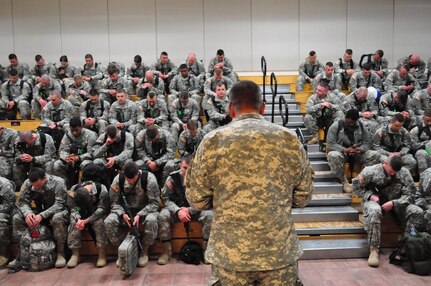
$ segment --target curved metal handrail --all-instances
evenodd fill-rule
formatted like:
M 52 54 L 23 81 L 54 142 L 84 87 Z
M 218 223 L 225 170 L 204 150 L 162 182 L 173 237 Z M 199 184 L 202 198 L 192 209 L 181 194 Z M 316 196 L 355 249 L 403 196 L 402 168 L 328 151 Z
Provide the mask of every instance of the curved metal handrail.
M 266 102 L 266 81 L 267 69 L 267 65 L 266 60 L 264 56 L 262 56 L 261 59 L 261 68 L 263 75 L 263 79 L 262 81 L 263 85 L 263 89 L 262 93 L 263 97 L 263 102 Z
M 274 73 L 272 71 L 270 78 L 270 86 L 272 94 L 272 107 L 271 122 L 274 123 L 275 103 L 275 99 L 277 95 L 277 91 L 278 85 L 277 79 Z
M 283 95 L 280 95 L 279 98 L 279 110 L 282 120 L 282 124 L 285 128 L 287 126 L 289 118 L 289 112 L 288 105 Z M 284 105 L 284 109 L 283 111 L 283 107 Z
M 308 149 L 306 141 L 301 129 L 299 128 L 301 127 L 297 127 L 296 129 L 296 133 L 298 137 L 306 152 L 308 152 Z

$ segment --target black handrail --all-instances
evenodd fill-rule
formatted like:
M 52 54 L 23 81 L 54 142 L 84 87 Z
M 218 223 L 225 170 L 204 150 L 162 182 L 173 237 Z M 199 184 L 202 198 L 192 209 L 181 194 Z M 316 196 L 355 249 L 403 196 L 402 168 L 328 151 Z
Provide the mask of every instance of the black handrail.
M 283 95 L 280 95 L 279 98 L 279 110 L 282 120 L 282 125 L 285 127 L 287 127 L 288 122 L 289 118 L 289 110 L 288 105 Z M 284 109 L 283 111 L 283 107 L 284 105 Z
M 301 129 L 299 128 L 301 127 L 297 127 L 296 129 L 296 133 L 298 137 L 306 152 L 308 152 L 308 149 L 306 141 Z
M 266 60 L 264 56 L 262 56 L 261 59 L 261 68 L 263 75 L 263 81 L 262 79 L 263 85 L 263 89 L 262 93 L 263 97 L 263 102 L 267 103 L 266 102 L 266 81 L 267 69 L 267 65 Z
M 272 108 L 271 123 L 274 123 L 275 103 L 275 99 L 277 95 L 277 91 L 278 85 L 277 79 L 274 73 L 272 71 L 270 78 L 270 86 L 272 94 Z

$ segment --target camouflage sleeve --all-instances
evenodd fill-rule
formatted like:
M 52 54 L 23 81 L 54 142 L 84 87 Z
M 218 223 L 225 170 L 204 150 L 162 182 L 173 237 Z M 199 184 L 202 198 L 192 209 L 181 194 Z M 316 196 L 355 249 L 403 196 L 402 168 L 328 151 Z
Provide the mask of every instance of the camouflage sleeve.
M 389 73 L 388 72 L 388 63 L 387 59 L 383 58 L 382 60 L 381 58 L 381 69 L 384 73 L 385 74 Z
M 153 173 L 148 172 L 148 177 L 146 189 L 146 193 L 148 200 L 148 204 L 140 211 L 138 213 L 139 216 L 145 216 L 153 212 L 157 212 L 159 208 L 160 202 L 160 193 L 159 188 L 156 177 L 152 174 Z
M 425 149 L 425 147 L 428 142 L 428 140 L 424 141 L 421 142 L 420 138 L 418 136 L 418 127 L 414 127 L 410 132 L 411 139 L 412 145 L 412 150 L 415 152 L 421 149 Z
M 198 72 L 199 73 L 198 78 L 199 80 L 205 77 L 205 69 L 204 65 L 200 62 L 197 62 Z
M 125 127 L 129 127 L 135 124 L 136 124 L 137 120 L 137 109 L 136 105 L 132 102 L 130 101 L 131 103 L 128 109 L 129 109 L 130 113 L 131 113 L 130 118 L 127 122 L 124 122 Z
M 68 193 L 67 199 L 66 201 L 66 205 L 69 211 L 70 215 L 70 220 L 75 222 L 79 219 L 81 219 L 81 216 L 79 212 L 76 208 L 76 206 L 75 202 L 73 198 L 74 195 L 74 191 L 72 190 L 71 189 Z
M 406 129 L 402 129 L 401 131 L 403 135 L 402 138 L 402 146 L 403 146 L 401 150 L 400 149 L 400 154 L 401 156 L 405 155 L 409 153 L 411 148 L 411 138 L 410 134 Z
M 383 143 L 381 142 L 382 136 L 382 128 L 379 128 L 373 136 L 372 139 L 372 150 L 374 150 L 378 152 L 383 155 L 389 155 L 389 152 L 382 148 L 381 144 Z
M 116 163 L 123 163 L 125 162 L 132 157 L 134 149 L 134 138 L 132 134 L 126 132 L 126 138 L 124 146 L 124 149 L 119 155 L 115 156 L 115 159 Z
M 205 94 L 215 96 L 215 92 L 211 90 L 211 78 L 209 78 L 205 81 L 204 86 L 204 92 Z
M 214 72 L 215 64 L 215 60 L 214 58 L 210 60 L 208 67 L 208 69 L 207 69 L 209 74 L 212 76 Z
M 135 139 L 135 147 L 137 154 L 138 158 L 142 160 L 145 163 L 150 160 L 152 159 L 147 155 L 145 147 L 145 140 L 144 138 L 145 134 L 145 130 L 141 130 L 137 135 Z
M 50 115 L 49 105 L 48 104 L 43 107 L 41 111 L 41 115 L 42 123 L 47 126 L 48 126 L 55 123 L 51 120 Z
M 56 213 L 58 213 L 64 210 L 66 206 L 66 200 L 68 195 L 67 193 L 67 189 L 65 183 L 63 179 L 61 179 L 55 182 L 55 201 L 53 205 L 49 208 L 40 213 L 40 214 L 44 219 L 48 218 L 52 216 Z
M 83 121 L 86 119 L 87 119 L 87 115 L 86 108 L 88 102 L 83 102 L 80 106 L 79 110 L 80 116 L 80 120 Z
M 160 101 L 159 104 L 160 111 L 160 115 L 158 117 L 154 118 L 155 122 L 155 124 L 161 124 L 166 121 L 167 121 L 168 117 L 168 112 L 166 104 L 164 101 Z
M 13 211 L 14 206 L 16 198 L 15 195 L 15 185 L 11 182 L 8 181 L 1 186 L 0 191 L 0 213 L 11 214 Z
M 386 91 L 389 91 L 394 89 L 394 73 L 396 72 L 393 72 L 388 74 L 385 81 L 384 82 L 384 86 Z
M 306 112 L 311 115 L 316 116 L 317 116 L 317 112 L 322 110 L 322 107 L 321 103 L 319 103 L 315 104 L 315 102 L 313 96 L 310 96 L 307 101 L 306 106 Z
M 344 149 L 345 149 L 342 145 L 338 144 L 337 140 L 338 136 L 341 133 L 338 133 L 338 128 L 339 124 L 340 123 L 336 122 L 335 123 L 331 125 L 328 131 L 327 138 L 327 146 L 329 151 L 337 151 L 343 154 L 344 154 Z
M 143 100 L 140 101 L 136 103 L 137 109 L 137 122 L 140 123 L 144 124 L 145 117 L 145 113 L 143 105 Z
M 105 94 L 105 98 L 107 98 L 110 90 L 108 87 L 108 79 L 106 79 L 102 81 L 100 87 L 100 92 L 101 94 Z M 102 73 L 102 77 L 103 79 L 103 75 Z
M 172 62 L 169 62 L 169 63 L 171 70 L 168 74 L 168 75 L 172 77 L 173 76 L 175 76 L 178 72 L 177 66 Z
M 190 89 L 190 93 L 199 95 L 200 91 L 199 86 L 199 82 L 198 78 L 193 75 L 191 75 L 192 89 L 191 91 Z
M 178 100 L 175 100 L 171 105 L 169 108 L 170 108 L 171 119 L 173 123 L 184 124 L 178 116 L 176 102 Z
M 110 205 L 109 198 L 109 194 L 105 186 L 101 184 L 101 192 L 99 198 L 98 206 L 94 213 L 88 217 L 89 221 L 91 222 L 100 219 L 102 219 L 108 214 L 109 210 L 109 203 Z
M 334 69 L 335 73 L 340 74 L 345 74 L 346 71 L 345 70 L 341 64 L 339 60 L 338 60 L 334 62 Z
M 226 94 L 229 95 L 230 93 L 230 91 L 234 84 L 232 80 L 230 78 L 226 78 Z
M 117 119 L 117 114 L 114 104 L 112 104 L 109 110 L 109 120 L 110 124 L 113 124 L 115 125 L 120 122 Z
M 372 77 L 373 85 L 375 88 L 381 91 L 383 87 L 382 79 L 374 72 L 372 72 L 371 77 Z
M 352 179 L 352 188 L 354 193 L 365 201 L 368 201 L 370 196 L 374 193 L 373 192 L 364 188 L 366 186 L 371 183 L 373 178 L 374 174 L 373 170 L 369 167 L 365 167 L 356 178 Z
M 370 96 L 369 99 L 370 104 L 369 105 L 369 109 L 371 113 L 372 111 L 372 115 L 373 114 L 375 119 L 377 118 L 379 110 L 378 107 L 376 100 L 375 101 L 374 97 Z
M 230 59 L 226 58 L 225 57 L 224 62 L 223 73 L 226 74 L 230 74 L 233 70 L 233 66 Z
M 22 64 L 23 71 L 23 75 L 22 80 L 26 81 L 31 78 L 30 68 L 29 68 L 28 64 Z
M 86 133 L 88 134 L 86 140 L 87 140 L 86 147 L 86 153 L 79 155 L 80 161 L 88 160 L 92 160 L 93 159 L 92 154 L 94 150 L 95 144 L 97 139 L 97 135 L 96 133 L 89 130 L 86 131 L 90 131 Z
M 108 101 L 101 101 L 100 104 L 104 104 L 104 109 L 102 115 L 98 118 L 104 120 L 107 122 L 109 122 L 110 108 L 111 105 L 110 104 Z
M 380 115 L 383 116 L 392 116 L 396 113 L 392 111 L 390 110 L 389 110 L 388 106 L 389 102 L 388 103 L 389 98 L 388 94 L 386 94 L 382 96 L 379 103 Z
M 192 110 L 191 119 L 196 120 L 194 121 L 198 121 L 199 119 L 199 115 L 200 109 L 198 104 L 194 99 L 192 100 L 191 98 L 192 102 Z
M 318 85 L 320 81 L 321 75 L 323 73 L 318 73 L 320 74 L 317 74 L 313 80 L 312 85 L 313 91 L 315 91 L 316 90 Z
M 341 90 L 341 86 L 342 80 L 340 75 L 338 74 L 334 74 L 335 88 L 335 89 L 331 91 L 335 94 L 338 94 Z
M 415 77 L 410 74 L 408 75 L 410 78 L 410 80 L 414 87 L 414 88 L 416 91 L 421 90 L 421 89 L 420 85 L 418 81 Z
M 371 145 L 371 137 L 369 131 L 364 127 L 361 132 L 362 140 L 361 144 L 358 144 L 357 147 L 361 149 L 363 153 L 369 150 Z
M 298 156 L 299 155 L 298 161 L 302 162 L 301 167 L 302 165 L 301 172 L 297 178 L 298 185 L 294 186 L 293 191 L 292 204 L 294 207 L 298 207 L 303 208 L 311 199 L 312 195 L 314 191 L 314 186 L 313 182 L 314 178 L 314 172 L 310 164 L 307 154 L 301 144 Z
M 60 159 L 65 160 L 66 160 L 66 158 L 70 153 L 70 147 L 71 143 L 67 135 L 65 134 L 62 139 L 60 143 L 59 149 L 58 151 Z
M 157 93 L 158 95 L 162 95 L 164 92 L 165 88 L 165 84 L 163 80 L 159 79 L 159 82 L 157 86 L 158 87 L 154 87 L 157 89 Z
M 44 154 L 39 156 L 35 156 L 34 159 L 37 164 L 43 165 L 53 159 L 57 151 L 56 150 L 55 144 L 54 141 L 50 135 L 46 134 L 45 133 L 46 138 L 46 142 L 45 147 Z
M 186 140 L 187 140 L 184 135 L 185 134 L 184 132 L 186 131 L 182 131 L 180 135 L 177 143 L 178 150 L 181 155 L 184 154 L 186 146 Z
M 4 137 L 8 136 L 7 137 L 5 144 L 0 148 L 0 152 L 1 156 L 9 158 L 14 158 L 15 146 L 14 144 L 18 137 L 18 132 L 12 129 L 10 129 L 6 131 L 3 131 Z
M 394 208 L 406 207 L 410 204 L 413 204 L 415 200 L 415 196 L 417 192 L 417 190 L 410 172 L 405 169 L 403 170 L 402 168 L 403 175 L 401 176 L 403 185 L 402 187 L 401 194 L 400 198 L 393 200 L 392 201 L 394 205 Z
M 164 155 L 158 159 L 154 161 L 158 167 L 162 165 L 168 161 L 173 159 L 175 155 L 176 147 L 176 143 L 172 136 L 168 133 L 166 133 L 167 146 L 166 151 Z
M 357 88 L 357 81 L 358 73 L 354 73 L 351 77 L 349 81 L 350 88 L 350 92 L 354 92 Z
M 121 202 L 119 185 L 119 175 L 117 175 L 114 179 L 112 183 L 111 187 L 109 191 L 109 196 L 111 204 L 111 213 L 114 213 L 121 217 L 125 212 Z
M 306 79 L 310 78 L 309 77 L 305 72 L 305 63 L 302 63 L 299 67 L 299 75 L 305 78 Z
M 179 75 L 178 75 L 174 77 L 171 81 L 169 85 L 169 90 L 171 94 L 176 95 L 180 92 L 178 91 L 177 90 L 177 83 Z
M 48 68 L 49 74 L 49 76 L 54 79 L 57 78 L 57 71 L 55 67 L 51 64 L 50 63 Z
M 41 98 L 40 94 L 39 96 L 39 91 L 41 87 L 41 83 L 39 83 L 35 85 L 33 89 L 33 96 L 34 100 L 39 101 Z
M 30 206 L 31 202 L 30 191 L 32 187 L 30 182 L 28 178 L 23 184 L 21 187 L 20 192 L 18 196 L 18 202 L 17 204 L 20 211 L 24 217 L 25 218 L 29 213 L 33 213 L 33 212 Z
M 9 95 L 9 92 L 7 88 L 7 82 L 6 82 L 1 85 L 0 95 L 1 93 L 1 108 L 6 108 L 6 104 L 9 100 L 8 93 Z
M 215 107 L 211 99 L 208 99 L 207 104 L 207 109 L 208 115 L 211 120 L 220 121 L 224 119 L 225 118 L 225 114 L 223 114 L 219 113 L 217 109 Z
M 64 100 L 65 111 L 65 115 L 63 119 L 61 121 L 57 122 L 58 125 L 63 126 L 67 124 L 69 124 L 71 118 L 74 113 L 74 108 L 72 104 L 68 101 L 66 99 L 62 99 L 63 102 Z
M 96 141 L 93 152 L 93 158 L 102 158 L 106 153 L 108 149 L 108 147 L 105 141 L 105 134 L 106 136 L 105 132 L 103 135 L 102 133 Z
M 331 99 L 330 97 L 331 109 L 332 109 L 336 111 L 341 111 L 342 102 L 339 97 L 334 94 L 333 95 Z
M 412 106 L 414 114 L 417 115 L 422 115 L 424 111 L 421 106 L 421 97 L 422 91 L 416 91 L 413 95 L 411 101 Z
M 426 66 L 425 62 L 421 60 L 418 65 L 418 67 L 415 74 L 417 79 L 426 79 L 426 75 L 425 70 L 426 72 Z

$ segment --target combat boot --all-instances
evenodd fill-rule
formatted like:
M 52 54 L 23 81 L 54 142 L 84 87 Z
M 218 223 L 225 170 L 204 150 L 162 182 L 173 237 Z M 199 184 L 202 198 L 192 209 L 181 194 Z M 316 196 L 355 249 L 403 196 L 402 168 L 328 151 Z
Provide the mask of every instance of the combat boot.
M 370 248 L 370 252 L 368 260 L 368 265 L 371 267 L 378 267 L 379 265 L 379 251 L 377 246 L 371 246 Z
M 62 268 L 66 266 L 66 261 L 64 253 L 64 244 L 61 244 L 57 245 L 57 259 L 55 265 L 56 268 Z
M 67 263 L 67 268 L 73 268 L 77 266 L 79 262 L 79 258 L 80 254 L 79 253 L 79 249 L 72 249 L 72 255 Z
M 169 261 L 172 255 L 171 247 L 171 243 L 170 241 L 167 241 L 163 242 L 163 252 L 159 259 L 157 263 L 160 265 L 166 265 Z
M 18 257 L 16 258 L 12 261 L 7 264 L 7 268 L 13 268 L 17 265 L 18 259 Z
M 141 267 L 145 267 L 147 266 L 149 261 L 148 254 L 148 248 L 149 247 L 145 246 L 143 247 L 143 251 L 138 261 L 138 266 Z
M 0 246 L 0 269 L 2 269 L 6 267 L 8 262 L 9 258 L 7 254 L 7 247 L 5 245 L 1 245 L 3 246 Z
M 348 178 L 344 178 L 343 187 L 343 191 L 346 193 L 352 193 L 352 184 L 350 184 L 348 180 L 346 179 Z
M 310 145 L 313 144 L 317 144 L 319 143 L 318 134 L 319 133 L 315 133 L 312 138 L 313 139 L 311 139 L 306 143 Z
M 204 240 L 202 246 L 202 247 L 204 251 L 204 264 L 212 264 L 207 260 L 206 256 L 206 253 L 208 242 L 207 240 Z
M 96 263 L 96 267 L 101 268 L 99 267 L 103 267 L 107 264 L 106 257 L 106 249 L 104 248 L 99 248 L 99 252 L 98 259 Z

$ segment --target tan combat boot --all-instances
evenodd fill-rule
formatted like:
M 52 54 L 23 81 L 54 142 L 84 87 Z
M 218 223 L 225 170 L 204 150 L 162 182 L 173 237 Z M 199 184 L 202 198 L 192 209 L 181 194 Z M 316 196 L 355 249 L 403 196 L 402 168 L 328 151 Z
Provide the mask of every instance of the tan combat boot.
M 204 264 L 212 264 L 207 260 L 206 256 L 206 252 L 208 244 L 208 241 L 206 240 L 204 240 L 202 246 L 202 247 L 204 251 L 203 255 L 204 257 Z
M 16 266 L 18 258 L 15 258 L 15 259 L 7 264 L 7 268 L 14 268 Z
M 377 246 L 371 246 L 370 248 L 370 252 L 368 260 L 368 265 L 371 267 L 378 267 L 379 265 L 379 251 Z
M 57 245 L 57 259 L 55 265 L 56 268 L 62 268 L 66 266 L 66 261 L 64 253 L 64 244 L 61 244 Z
M 172 255 L 171 247 L 171 243 L 170 241 L 167 241 L 163 242 L 163 252 L 159 259 L 157 263 L 160 265 L 166 265 L 169 261 Z
M 79 258 L 80 254 L 79 253 L 79 249 L 72 249 L 72 255 L 67 263 L 67 268 L 73 268 L 77 266 L 79 262 Z
M 7 247 L 5 245 L 1 245 L 3 246 L 0 246 L 0 269 L 2 269 L 6 267 L 9 260 L 9 258 L 7 254 Z
M 319 143 L 318 134 L 319 133 L 315 133 L 312 138 L 313 139 L 311 139 L 306 143 L 310 145 L 313 144 L 317 144 Z
M 98 259 L 96 263 L 96 267 L 100 268 L 106 266 L 107 262 L 106 257 L 106 249 L 104 248 L 99 248 L 99 250 Z
M 148 248 L 149 247 L 145 246 L 143 247 L 143 251 L 138 261 L 138 266 L 141 267 L 145 267 L 147 266 L 149 261 L 148 254 Z
M 343 191 L 346 193 L 352 193 L 352 183 L 351 185 L 345 176 L 343 184 Z

